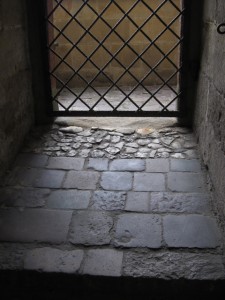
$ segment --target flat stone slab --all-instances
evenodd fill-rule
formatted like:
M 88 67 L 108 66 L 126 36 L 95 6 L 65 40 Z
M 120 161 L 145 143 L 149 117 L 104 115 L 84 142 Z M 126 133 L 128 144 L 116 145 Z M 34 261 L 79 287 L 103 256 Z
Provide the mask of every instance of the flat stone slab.
M 70 190 L 54 190 L 56 191 L 52 191 L 50 195 L 46 198 L 46 206 L 47 208 L 60 209 L 86 209 L 88 206 L 90 201 L 91 195 L 90 191 Z
M 127 195 L 127 199 L 125 209 L 127 211 L 144 212 L 148 212 L 149 210 L 150 194 L 147 192 L 128 192 Z
M 164 251 L 159 253 L 153 252 L 149 253 L 149 252 L 140 253 L 136 252 L 124 252 L 123 273 L 124 276 L 141 277 L 145 277 L 163 279 L 169 280 L 174 279 L 178 279 L 182 278 L 192 280 L 217 280 L 225 278 L 225 270 L 223 264 L 222 256 L 218 255 L 211 254 L 205 253 L 194 253 L 172 252 L 166 252 Z
M 204 181 L 203 177 L 201 173 L 178 172 L 177 172 L 172 172 L 168 174 L 168 187 L 170 191 L 175 192 L 202 192 L 205 190 Z
M 92 209 L 101 210 L 123 210 L 124 208 L 126 197 L 126 193 L 121 192 L 103 191 L 95 191 L 93 195 L 93 198 L 91 207 Z
M 53 169 L 72 170 L 82 170 L 84 165 L 84 158 L 80 158 L 64 157 L 50 157 L 47 166 L 47 168 Z
M 82 250 L 75 250 L 69 251 L 56 249 L 48 247 L 43 248 L 39 248 L 28 251 L 25 257 L 24 262 L 24 270 L 35 270 L 40 272 L 63 273 L 70 273 L 74 274 L 78 272 L 84 255 Z
M 170 169 L 172 170 L 170 171 L 188 172 L 200 172 L 201 170 L 201 165 L 199 160 L 197 159 L 186 160 L 182 159 L 171 159 L 170 163 L 171 165 Z
M 163 213 L 171 213 L 169 212 L 177 213 L 197 213 L 201 214 L 210 213 L 210 207 L 209 196 L 204 193 L 180 193 L 152 192 L 151 195 L 150 207 L 150 211 L 154 212 Z
M 146 162 L 146 171 L 149 172 L 153 173 L 156 172 L 162 173 L 170 171 L 169 170 L 169 159 L 147 159 Z
M 0 204 L 1 206 L 12 207 L 28 207 L 32 208 L 38 207 L 42 207 L 45 205 L 46 197 L 50 194 L 50 190 L 49 189 L 29 188 L 14 188 L 10 187 L 12 188 L 4 188 L 0 189 L 0 193 L 1 195 L 0 200 Z
M 166 243 L 168 247 L 181 248 L 215 248 L 221 245 L 221 237 L 219 229 L 216 223 L 215 219 L 207 216 L 195 215 L 179 215 L 181 216 L 173 215 L 168 215 L 163 218 L 164 238 Z
M 46 166 L 48 160 L 48 156 L 46 155 L 40 154 L 24 153 L 20 153 L 17 157 L 15 162 L 14 165 L 22 167 L 27 167 L 42 168 Z
M 104 172 L 102 175 L 101 181 L 100 184 L 103 189 L 108 190 L 116 190 L 114 191 L 122 190 L 120 191 L 130 190 L 132 187 L 132 173 L 128 172 Z
M 13 185 L 19 185 L 29 187 L 51 188 L 60 188 L 62 184 L 65 175 L 65 171 L 53 170 L 40 169 L 28 168 L 19 168 L 14 170 L 14 172 L 10 175 L 5 184 L 10 186 Z
M 88 160 L 87 169 L 92 169 L 98 171 L 104 171 L 108 170 L 109 159 L 108 161 L 108 159 L 100 158 L 91 158 Z
M 72 222 L 70 229 L 70 242 L 74 244 L 93 245 L 102 245 L 109 244 L 111 239 L 110 232 L 113 225 L 113 220 L 110 215 L 105 212 L 87 211 L 81 211 L 76 213 L 75 213 L 73 217 Z
M 66 211 L 61 211 L 42 209 L 25 209 L 24 211 L 20 211 L 16 209 L 0 209 L 0 241 L 13 242 L 37 242 L 62 243 L 66 241 L 70 223 L 72 216 L 72 212 Z
M 162 244 L 162 229 L 161 218 L 155 215 L 141 214 L 137 214 L 131 213 L 133 214 L 124 214 L 119 216 L 116 227 L 115 236 L 114 242 L 115 246 L 132 247 L 137 247 L 141 248 L 145 247 L 152 248 L 160 248 Z
M 112 171 L 144 171 L 145 169 L 145 161 L 140 159 L 116 159 L 118 160 L 114 160 L 110 163 L 110 167 L 109 170 Z
M 134 190 L 137 191 L 153 191 L 151 192 L 158 191 L 165 191 L 166 187 L 165 182 L 165 175 L 163 174 L 157 173 L 134 173 Z
M 118 251 L 113 249 L 98 249 L 94 250 L 89 250 L 86 257 L 84 262 L 83 273 L 84 274 L 100 276 L 111 276 L 116 277 L 121 276 L 123 255 L 122 251 Z
M 98 181 L 100 177 L 100 175 L 98 172 L 92 171 L 79 171 L 81 172 L 75 171 L 69 171 L 63 184 L 64 188 L 70 188 L 86 190 L 90 189 L 91 190 L 96 189 L 96 186 Z

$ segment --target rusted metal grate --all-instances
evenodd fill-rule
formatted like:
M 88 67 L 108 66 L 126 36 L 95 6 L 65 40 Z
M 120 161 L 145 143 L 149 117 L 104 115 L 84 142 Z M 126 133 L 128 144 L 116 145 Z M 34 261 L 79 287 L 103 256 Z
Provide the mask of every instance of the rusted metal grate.
M 182 27 L 185 9 L 183 1 L 173 0 L 132 0 L 124 1 L 114 0 L 110 1 L 106 0 L 83 1 L 77 0 L 47 0 L 47 17 L 49 64 L 49 71 L 52 94 L 52 110 L 55 115 L 82 115 L 117 116 L 121 115 L 134 116 L 179 116 L 179 101 L 182 101 L 181 79 L 182 67 L 182 46 L 183 40 Z M 117 41 L 112 46 L 112 40 Z M 59 17 L 63 15 L 63 21 Z

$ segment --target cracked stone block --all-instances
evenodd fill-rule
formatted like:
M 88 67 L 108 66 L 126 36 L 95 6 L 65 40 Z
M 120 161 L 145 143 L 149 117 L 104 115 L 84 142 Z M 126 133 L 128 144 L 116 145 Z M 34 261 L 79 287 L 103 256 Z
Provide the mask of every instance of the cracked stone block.
M 223 264 L 222 257 L 219 255 L 204 253 L 193 253 L 171 252 L 164 252 L 159 253 L 153 252 L 144 253 L 132 252 L 124 252 L 123 269 L 123 276 L 141 277 L 145 277 L 163 279 L 169 280 L 174 279 L 178 279 L 182 278 L 192 280 L 217 280 L 225 278 L 225 270 Z
M 64 188 L 85 189 L 83 190 L 92 189 L 96 189 L 96 186 L 98 181 L 100 177 L 100 175 L 98 172 L 92 171 L 69 171 L 63 184 Z
M 106 210 L 123 210 L 124 208 L 126 196 L 126 193 L 121 192 L 101 191 L 95 191 L 93 197 L 93 203 L 91 207 L 91 208 L 95 209 Z
M 69 239 L 72 244 L 95 245 L 104 245 L 109 244 L 111 239 L 110 235 L 110 231 L 113 225 L 113 220 L 111 216 L 105 212 L 87 211 L 81 211 L 76 213 L 75 213 L 73 217 L 72 222 L 70 229 L 70 237 Z
M 46 166 L 48 160 L 48 156 L 47 155 L 35 154 L 26 153 L 22 153 L 17 156 L 15 163 L 16 166 L 25 167 L 32 167 L 41 168 Z
M 119 216 L 117 222 L 114 242 L 115 246 L 132 247 L 137 247 L 160 248 L 162 244 L 162 238 L 161 233 L 162 231 L 161 218 L 155 215 L 145 214 L 135 214 L 124 214 Z
M 132 173 L 126 172 L 104 172 L 102 175 L 101 181 L 100 184 L 103 189 L 108 190 L 130 190 L 132 187 Z
M 150 210 L 150 211 L 155 212 L 165 213 L 172 212 L 177 213 L 175 212 L 184 213 L 199 213 L 203 214 L 206 213 L 210 213 L 210 206 L 209 197 L 207 194 L 201 193 L 167 193 L 163 192 L 159 193 L 154 192 L 156 193 L 151 193 Z
M 91 158 L 88 160 L 87 169 L 92 169 L 98 171 L 104 171 L 108 169 L 108 165 L 109 161 L 108 159 L 98 158 Z
M 10 185 L 16 185 L 36 187 L 45 188 L 60 188 L 62 184 L 65 175 L 65 171 L 54 170 L 38 169 L 34 169 L 18 168 L 20 169 L 16 169 L 16 171 L 12 173 L 10 177 L 5 184 Z
M 173 192 L 200 192 L 204 191 L 204 182 L 203 177 L 201 173 L 178 172 L 177 172 L 172 172 L 168 173 L 168 188 Z
M 150 211 L 149 210 L 149 193 L 147 192 L 128 192 L 127 195 L 127 199 L 125 209 L 127 211 L 146 212 Z
M 84 159 L 82 158 L 61 157 L 60 157 L 50 157 L 48 163 L 47 168 L 52 169 L 72 170 L 82 170 L 82 169 L 84 165 Z
M 83 274 L 102 276 L 110 276 L 117 277 L 121 275 L 122 265 L 123 253 L 119 251 L 112 249 L 97 249 L 95 250 L 89 250 L 86 257 L 84 261 Z
M 70 190 L 54 190 L 56 191 L 52 191 L 50 195 L 46 198 L 46 206 L 47 208 L 60 209 L 86 209 L 88 206 L 90 201 L 91 195 L 92 194 L 88 191 Z
M 145 170 L 145 161 L 144 161 L 140 159 L 118 159 L 111 162 L 109 170 L 112 171 L 141 171 Z
M 66 241 L 70 223 L 72 216 L 72 212 L 68 211 L 61 211 L 42 209 L 26 209 L 21 211 L 14 209 L 0 209 L 0 225 L 1 229 L 0 234 L 0 240 L 10 242 L 44 242 L 61 243 Z
M 78 272 L 80 268 L 82 260 L 84 255 L 82 250 L 75 250 L 69 251 L 65 250 L 61 250 L 48 247 L 44 247 L 46 248 L 41 248 L 29 250 L 26 255 L 24 259 L 24 270 L 35 270 L 40 272 L 65 273 L 69 273 L 74 274 Z
M 50 194 L 50 190 L 48 189 L 22 188 L 4 188 L 0 190 L 1 197 L 0 201 L 0 205 L 10 207 L 10 206 L 21 207 L 41 207 L 45 205 L 45 201 L 46 197 Z
M 165 176 L 164 174 L 156 173 L 134 173 L 134 190 L 137 191 L 153 191 L 151 192 L 158 191 L 165 191 L 166 187 L 165 186 Z
M 168 172 L 169 170 L 169 159 L 157 159 L 151 160 L 153 159 L 147 159 L 146 162 L 146 171 L 149 172 L 161 172 L 159 173 Z
M 163 218 L 164 230 L 164 237 L 166 244 L 170 247 L 179 248 L 177 247 L 194 248 L 215 248 L 219 246 L 221 242 L 220 238 L 221 238 L 219 230 L 216 223 L 215 219 L 207 216 L 195 215 L 182 215 L 178 216 L 172 215 L 168 215 Z
M 201 170 L 201 166 L 200 161 L 196 159 L 192 160 L 176 159 L 171 159 L 171 171 L 186 172 L 200 172 Z

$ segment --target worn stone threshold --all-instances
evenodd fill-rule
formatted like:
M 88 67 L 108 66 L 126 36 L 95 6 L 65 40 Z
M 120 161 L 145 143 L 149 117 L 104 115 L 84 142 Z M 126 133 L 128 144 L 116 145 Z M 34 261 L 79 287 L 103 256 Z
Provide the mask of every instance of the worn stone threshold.
M 34 131 L 20 154 L 6 177 L 0 192 L 0 224 L 0 269 L 3 273 L 8 271 L 25 274 L 40 272 L 44 277 L 53 274 L 74 276 L 80 280 L 89 276 L 93 278 L 100 277 L 110 281 L 114 279 L 119 283 L 135 278 L 138 287 L 139 279 L 148 280 L 174 281 L 180 284 L 184 280 L 192 282 L 218 282 L 225 279 L 225 273 L 223 257 L 222 238 L 218 222 L 211 205 L 211 201 L 207 188 L 206 173 L 197 155 L 197 146 L 192 135 L 187 129 L 166 129 L 157 133 L 151 130 L 135 132 L 92 129 L 76 129 L 77 133 L 67 133 L 75 128 L 67 128 L 65 133 L 61 128 L 53 126 L 41 136 L 42 129 Z M 100 145 L 108 135 L 111 148 L 120 143 L 124 143 L 121 151 L 109 157 L 106 150 L 103 157 L 92 156 L 98 138 Z M 126 143 L 136 143 L 137 152 L 145 146 L 147 155 L 140 157 L 133 156 L 123 157 Z M 80 155 L 79 151 L 83 151 L 88 138 L 94 138 L 92 147 L 87 156 Z M 75 142 L 77 137 L 83 139 L 75 156 L 68 155 Z M 152 143 L 164 147 L 164 151 L 155 153 L 154 157 L 150 156 Z M 179 157 L 175 156 L 179 143 Z M 192 155 L 187 155 L 187 151 L 191 151 Z

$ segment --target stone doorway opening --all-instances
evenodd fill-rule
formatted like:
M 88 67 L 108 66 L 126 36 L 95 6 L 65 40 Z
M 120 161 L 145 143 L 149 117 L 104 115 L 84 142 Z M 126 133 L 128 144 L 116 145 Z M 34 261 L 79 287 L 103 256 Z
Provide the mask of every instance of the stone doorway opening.
M 182 57 L 183 33 L 185 9 L 185 1 L 177 0 L 159 0 L 155 1 L 139 0 L 122 1 L 118 0 L 108 1 L 109 0 L 100 1 L 48 0 L 46 12 L 49 67 L 49 83 L 51 87 L 50 98 L 51 114 L 58 116 L 131 116 L 176 117 L 181 113 L 182 101 Z

